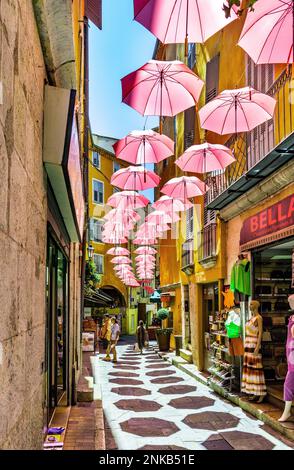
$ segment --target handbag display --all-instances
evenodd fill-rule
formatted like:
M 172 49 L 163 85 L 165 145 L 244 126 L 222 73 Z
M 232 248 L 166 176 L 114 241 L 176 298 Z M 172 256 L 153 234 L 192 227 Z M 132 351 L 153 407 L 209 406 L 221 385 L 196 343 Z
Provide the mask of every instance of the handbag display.
M 255 290 L 257 295 L 271 295 L 272 293 L 272 287 L 269 285 L 265 286 L 257 286 Z
M 262 341 L 265 342 L 271 342 L 272 340 L 271 334 L 270 331 L 267 330 L 263 332 L 262 337 Z
M 286 375 L 287 375 L 288 367 L 286 362 L 281 361 L 276 367 L 275 371 L 276 379 L 285 379 Z
M 285 320 L 286 320 L 284 316 L 273 316 L 272 321 L 272 325 L 276 326 L 277 325 L 285 325 Z

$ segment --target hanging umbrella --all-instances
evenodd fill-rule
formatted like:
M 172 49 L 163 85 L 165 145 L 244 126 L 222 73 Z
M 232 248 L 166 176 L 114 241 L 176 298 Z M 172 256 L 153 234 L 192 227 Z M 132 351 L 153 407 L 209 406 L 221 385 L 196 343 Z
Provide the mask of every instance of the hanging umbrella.
M 138 248 L 133 252 L 136 254 L 156 254 L 157 252 L 157 250 L 151 247 L 145 246 Z
M 153 223 L 157 225 L 159 225 L 163 223 L 170 223 L 172 220 L 171 216 L 167 213 L 163 211 L 160 211 L 156 210 L 152 212 L 145 218 L 145 221 L 148 223 Z
M 155 238 L 141 237 L 137 236 L 133 241 L 133 244 L 136 245 L 156 245 L 158 244 L 158 240 Z
M 156 209 L 156 210 L 168 212 L 172 214 L 175 212 L 179 212 L 188 210 L 189 208 L 193 207 L 193 205 L 187 198 L 186 201 L 179 199 L 173 198 L 166 195 L 160 197 L 157 201 L 152 204 L 152 207 Z
M 210 37 L 233 21 L 237 17 L 233 10 L 231 17 L 226 18 L 223 9 L 224 0 L 134 0 L 134 19 L 140 23 L 153 33 L 162 43 L 166 44 L 185 43 L 187 47 L 187 42 L 196 43 L 203 43 Z
M 112 247 L 114 248 L 110 248 L 106 253 L 107 254 L 115 256 L 122 256 L 126 255 L 126 256 L 130 255 L 130 251 L 128 249 L 120 247 Z
M 151 60 L 135 72 L 130 73 L 121 80 L 122 84 L 122 98 L 123 102 L 129 105 L 143 115 L 161 116 L 174 116 L 183 111 L 197 104 L 204 85 L 204 82 L 190 69 L 186 65 L 179 61 L 161 61 Z M 160 126 L 160 133 L 162 133 L 162 126 Z
M 246 87 L 240 89 L 226 90 L 221 93 L 215 98 L 206 104 L 199 112 L 200 120 L 202 128 L 209 130 L 222 135 L 249 131 L 269 120 L 273 117 L 276 101 L 275 99 L 250 87 Z
M 102 241 L 103 243 L 116 245 L 117 244 L 123 244 L 128 242 L 128 239 L 124 237 L 114 234 L 115 235 L 110 235 L 102 236 Z
M 124 208 L 125 209 L 119 208 L 115 208 L 117 209 L 113 209 L 107 213 L 104 217 L 104 220 L 109 221 L 114 221 L 112 220 L 120 221 L 124 221 L 129 220 L 127 221 L 137 222 L 141 220 L 141 218 L 139 214 L 133 210 L 132 209 Z
M 145 165 L 147 163 L 158 163 L 174 154 L 174 142 L 168 137 L 164 135 L 161 135 L 152 130 L 144 130 L 142 131 L 133 131 L 113 145 L 116 156 L 123 160 L 135 165 Z
M 204 195 L 208 188 L 205 183 L 200 180 L 199 178 L 191 176 L 181 176 L 183 177 L 174 178 L 170 180 L 162 187 L 161 192 L 169 196 L 178 198 L 186 200 L 188 198 L 196 197 L 197 196 Z
M 235 161 L 231 149 L 222 145 L 205 143 L 200 145 L 194 145 L 187 149 L 184 153 L 175 163 L 183 172 L 202 173 L 211 172 L 217 170 L 222 170 Z
M 123 191 L 115 193 L 109 197 L 106 204 L 113 207 L 118 208 L 125 209 L 123 208 L 136 209 L 143 208 L 150 203 L 149 199 L 142 194 L 140 194 L 134 191 Z
M 246 51 L 256 64 L 265 64 L 294 63 L 293 53 L 294 39 L 294 4 L 293 0 L 259 0 L 254 6 L 254 11 L 248 13 L 246 19 L 238 44 Z
M 130 264 L 132 263 L 131 259 L 125 256 L 118 256 L 114 257 L 111 261 L 111 263 L 116 264 Z
M 160 177 L 152 171 L 148 170 L 141 166 L 129 166 L 129 167 L 121 169 L 112 175 L 111 180 L 111 184 L 122 189 L 131 190 L 144 190 L 156 187 L 160 181 Z
M 141 261 L 146 262 L 152 261 L 150 262 L 152 262 L 156 260 L 156 257 L 153 255 L 139 255 L 135 257 L 136 261 L 137 262 Z

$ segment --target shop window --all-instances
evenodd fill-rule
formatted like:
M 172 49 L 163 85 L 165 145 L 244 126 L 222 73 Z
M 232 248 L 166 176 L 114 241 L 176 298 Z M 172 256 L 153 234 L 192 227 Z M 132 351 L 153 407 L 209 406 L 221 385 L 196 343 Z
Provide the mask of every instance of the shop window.
M 104 257 L 103 255 L 95 254 L 94 253 L 93 260 L 95 264 L 97 273 L 100 274 L 104 274 Z
M 102 235 L 103 221 L 101 220 L 95 219 L 91 218 L 93 219 L 90 219 L 90 240 L 97 243 L 102 242 Z
M 97 204 L 104 204 L 104 183 L 98 180 L 93 179 L 93 202 Z
M 93 154 L 92 158 L 93 166 L 99 169 L 100 169 L 100 154 L 98 152 L 94 151 Z

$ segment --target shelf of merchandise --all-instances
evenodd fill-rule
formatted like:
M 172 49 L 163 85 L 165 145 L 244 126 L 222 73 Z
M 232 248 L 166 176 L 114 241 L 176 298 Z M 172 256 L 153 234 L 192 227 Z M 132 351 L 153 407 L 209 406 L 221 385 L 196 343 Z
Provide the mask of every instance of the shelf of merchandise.
M 270 279 L 272 278 L 256 278 L 256 281 L 261 282 L 265 281 L 268 282 L 282 282 L 280 283 L 291 282 L 292 280 L 293 279 L 288 279 L 274 278 Z

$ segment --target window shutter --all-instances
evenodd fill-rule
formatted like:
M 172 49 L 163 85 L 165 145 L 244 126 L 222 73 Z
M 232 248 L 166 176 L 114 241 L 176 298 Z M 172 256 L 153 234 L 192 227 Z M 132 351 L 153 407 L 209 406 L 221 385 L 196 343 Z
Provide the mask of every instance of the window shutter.
M 184 118 L 184 130 L 185 128 L 184 135 L 184 148 L 185 150 L 191 146 L 192 146 L 194 142 L 195 130 L 195 122 L 196 114 L 195 107 L 192 107 L 185 111 Z
M 214 57 L 211 61 L 207 63 L 206 68 L 206 103 L 207 103 L 217 96 L 219 87 L 219 60 L 220 58 L 219 53 L 218 55 Z
M 92 219 L 90 219 L 89 224 L 89 232 L 90 230 L 89 237 L 92 242 L 94 239 L 94 220 Z
M 192 238 L 193 237 L 194 225 L 193 217 L 194 213 L 194 206 L 186 211 L 186 239 L 188 240 Z
M 91 21 L 100 29 L 102 29 L 102 0 L 85 0 L 85 16 Z

